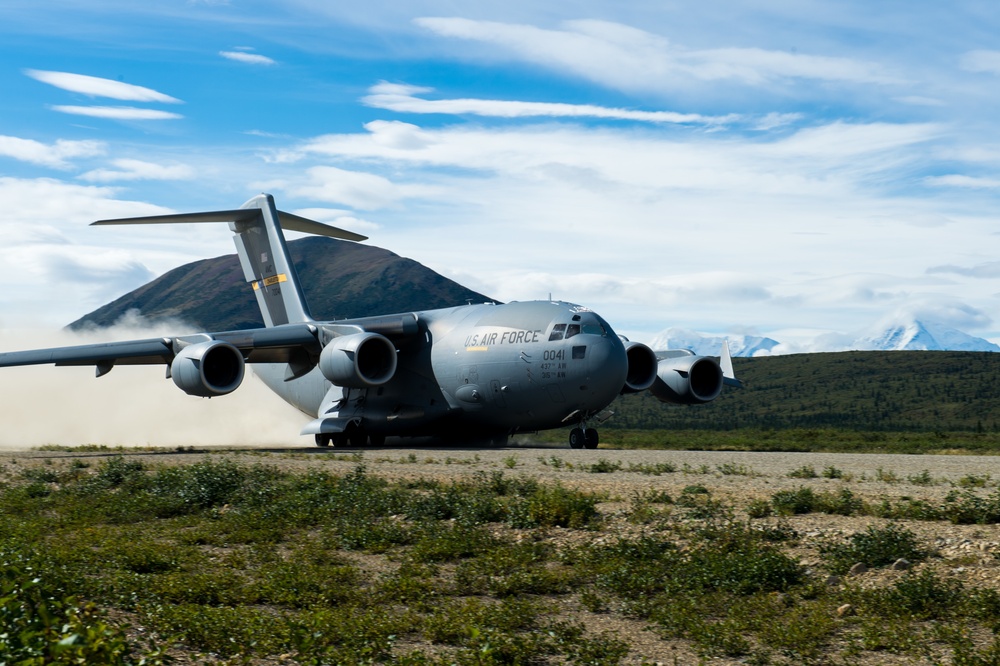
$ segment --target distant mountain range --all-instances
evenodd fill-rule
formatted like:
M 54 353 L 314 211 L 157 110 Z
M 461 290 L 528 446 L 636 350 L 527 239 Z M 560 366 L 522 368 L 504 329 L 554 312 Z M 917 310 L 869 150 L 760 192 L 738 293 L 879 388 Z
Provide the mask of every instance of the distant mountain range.
M 414 261 L 377 247 L 322 237 L 308 237 L 288 242 L 288 247 L 310 309 L 316 319 L 327 320 L 448 307 L 493 299 L 463 287 Z M 183 265 L 71 323 L 68 328 L 77 329 L 89 326 L 111 326 L 128 314 L 138 312 L 142 319 L 152 323 L 168 319 L 182 320 L 201 330 L 218 331 L 262 327 L 263 323 L 252 289 L 246 282 L 236 254 L 231 254 Z
M 654 349 L 689 349 L 700 355 L 719 356 L 724 340 L 729 340 L 730 352 L 734 357 L 751 357 L 768 353 L 781 343 L 773 339 L 766 337 L 747 335 L 713 336 L 686 329 L 671 328 L 660 333 L 651 341 L 650 346 Z
M 807 344 L 787 345 L 768 337 L 748 335 L 737 335 L 723 336 L 704 334 L 689 330 L 670 328 L 656 335 L 650 345 L 655 349 L 686 348 L 703 355 L 719 355 L 724 340 L 728 339 L 731 353 L 734 357 L 748 357 L 798 352 L 881 351 L 956 351 L 999 352 L 1000 346 L 985 339 L 973 336 L 942 324 L 920 321 L 912 318 L 900 321 L 884 321 L 867 331 L 854 336 L 825 336 L 817 338 Z

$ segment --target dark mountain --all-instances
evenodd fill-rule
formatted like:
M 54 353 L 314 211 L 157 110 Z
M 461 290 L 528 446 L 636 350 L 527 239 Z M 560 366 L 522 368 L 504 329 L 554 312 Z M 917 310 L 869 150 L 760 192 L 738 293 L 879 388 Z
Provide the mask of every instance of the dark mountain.
M 447 307 L 492 299 L 465 288 L 416 262 L 377 247 L 321 237 L 309 237 L 288 242 L 288 247 L 312 314 L 318 321 Z M 153 321 L 168 318 L 179 318 L 202 329 L 216 331 L 261 327 L 263 323 L 251 287 L 245 282 L 236 253 L 186 264 L 94 311 L 69 325 L 73 329 L 89 326 L 110 326 L 131 310 L 138 310 L 144 318 Z

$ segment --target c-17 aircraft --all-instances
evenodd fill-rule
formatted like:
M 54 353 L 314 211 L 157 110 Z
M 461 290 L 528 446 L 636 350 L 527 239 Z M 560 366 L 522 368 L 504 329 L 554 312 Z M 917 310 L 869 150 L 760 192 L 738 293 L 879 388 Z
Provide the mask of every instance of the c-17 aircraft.
M 311 418 L 300 433 L 314 436 L 317 446 L 383 444 L 387 436 L 446 437 L 503 445 L 511 434 L 570 426 L 569 445 L 573 448 L 597 448 L 599 435 L 593 424 L 608 416 L 607 406 L 620 394 L 648 390 L 662 402 L 696 404 L 715 400 L 724 384 L 741 385 L 734 375 L 728 345 L 724 344 L 720 361 L 684 350 L 658 352 L 617 335 L 606 321 L 584 306 L 555 301 L 470 304 L 448 308 L 333 321 L 316 321 L 311 317 L 281 230 L 285 229 L 359 242 L 367 237 L 277 210 L 273 197 L 262 193 L 235 210 L 97 221 L 93 225 L 228 222 L 244 274 L 256 297 L 266 326 L 262 328 L 0 353 L 0 367 L 41 364 L 64 366 L 94 365 L 99 378 L 118 365 L 165 364 L 167 377 L 190 396 L 215 397 L 236 391 L 243 379 L 247 362 L 270 389 Z

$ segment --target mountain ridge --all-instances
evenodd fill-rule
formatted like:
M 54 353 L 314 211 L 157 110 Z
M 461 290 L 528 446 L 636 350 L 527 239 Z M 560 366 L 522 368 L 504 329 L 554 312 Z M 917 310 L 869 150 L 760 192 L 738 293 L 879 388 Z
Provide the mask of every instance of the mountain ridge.
M 652 340 L 651 345 L 654 349 L 685 348 L 702 355 L 719 356 L 723 341 L 729 341 L 731 355 L 735 357 L 751 357 L 765 355 L 786 355 L 796 353 L 828 353 L 852 351 L 943 351 L 1000 352 L 1000 346 L 985 339 L 974 336 L 944 324 L 903 317 L 898 319 L 883 320 L 867 331 L 851 335 L 821 335 L 808 342 L 789 345 L 769 337 L 748 334 L 722 335 L 706 334 L 686 329 L 670 328 L 660 332 Z
M 317 320 L 329 320 L 432 309 L 494 300 L 484 295 L 466 288 L 420 264 L 378 247 L 322 237 L 308 237 L 288 242 L 288 249 L 311 313 Z M 196 261 L 176 268 L 70 323 L 69 329 L 112 326 L 128 313 L 138 311 L 143 320 L 152 323 L 168 319 L 179 319 L 201 330 L 237 330 L 264 326 L 256 300 L 234 253 Z

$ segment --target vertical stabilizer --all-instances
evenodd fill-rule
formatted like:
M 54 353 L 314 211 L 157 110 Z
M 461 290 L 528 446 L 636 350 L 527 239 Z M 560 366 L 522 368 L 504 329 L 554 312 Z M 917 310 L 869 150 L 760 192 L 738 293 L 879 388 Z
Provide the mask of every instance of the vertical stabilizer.
M 235 233 L 234 240 L 246 281 L 251 284 L 266 326 L 270 327 L 284 324 L 312 321 L 298 278 L 288 252 L 274 200 L 270 194 L 261 194 L 245 203 L 241 209 L 260 209 L 260 215 L 230 222 L 230 228 Z
M 281 224 L 290 230 L 352 241 L 366 240 L 365 236 L 277 210 L 272 195 L 261 194 L 246 202 L 240 209 L 103 220 L 97 221 L 93 225 L 126 225 L 227 222 L 235 235 L 234 240 L 246 280 L 252 286 L 265 323 L 268 327 L 312 321 L 299 281 L 287 250 Z

